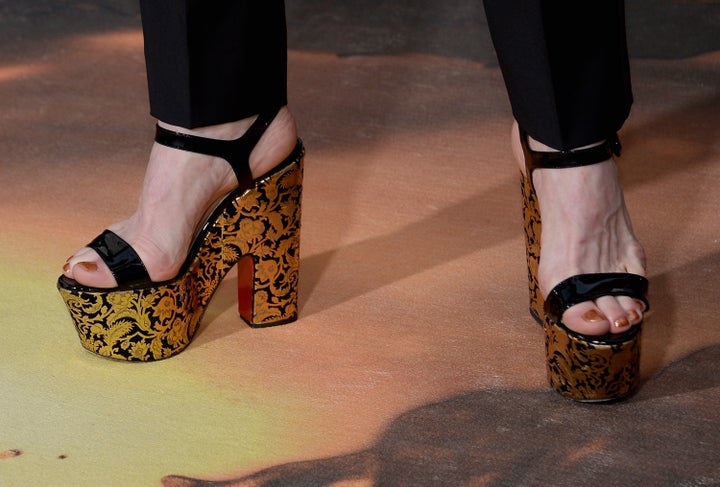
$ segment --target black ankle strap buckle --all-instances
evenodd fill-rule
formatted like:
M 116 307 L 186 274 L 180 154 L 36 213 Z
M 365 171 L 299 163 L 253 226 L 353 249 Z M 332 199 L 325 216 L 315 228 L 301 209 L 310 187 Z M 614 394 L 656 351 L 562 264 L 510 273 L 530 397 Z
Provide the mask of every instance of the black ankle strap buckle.
M 620 157 L 622 148 L 617 134 L 613 134 L 612 136 L 607 139 L 605 144 L 607 145 L 611 153 L 617 157 Z

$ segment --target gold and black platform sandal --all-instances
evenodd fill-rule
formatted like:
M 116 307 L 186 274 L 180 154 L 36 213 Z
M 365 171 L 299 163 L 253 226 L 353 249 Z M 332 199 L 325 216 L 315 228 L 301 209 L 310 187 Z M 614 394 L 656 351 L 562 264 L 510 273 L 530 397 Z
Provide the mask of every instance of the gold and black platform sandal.
M 231 165 L 239 184 L 212 210 L 193 241 L 187 257 L 175 279 L 153 283 L 136 252 L 119 235 L 107 230 L 87 245 L 98 253 L 114 275 L 119 286 L 109 289 L 87 287 L 61 275 L 57 284 L 84 348 L 101 356 L 128 361 L 151 361 L 173 356 L 187 347 L 195 333 L 212 296 L 231 268 L 238 264 L 238 307 L 240 316 L 252 327 L 280 325 L 297 320 L 297 304 L 302 184 L 304 149 L 299 138 L 293 152 L 270 172 L 256 179 L 252 177 L 248 163 L 249 155 L 279 110 L 260 114 L 242 138 L 230 141 L 209 139 L 171 131 L 157 126 L 155 139 L 158 143 L 181 150 L 222 157 Z
M 541 168 L 558 169 L 599 163 L 620 154 L 620 145 L 616 136 L 597 146 L 574 151 L 556 152 L 540 152 L 529 149 L 527 134 L 520 129 L 520 140 L 525 161 L 525 172 L 521 174 L 530 302 L 530 314 L 544 327 L 548 378 L 552 387 L 563 396 L 582 402 L 596 402 L 617 400 L 626 397 L 636 389 L 639 378 L 641 323 L 633 326 L 626 333 L 597 336 L 582 335 L 567 328 L 562 321 L 564 311 L 576 304 L 606 296 L 628 296 L 643 302 L 647 311 L 649 307 L 646 297 L 649 282 L 643 276 L 626 273 L 608 273 L 584 274 L 573 276 L 556 285 L 545 299 L 540 291 L 537 278 L 541 252 L 540 245 L 542 228 L 538 202 L 532 179 L 533 170 Z

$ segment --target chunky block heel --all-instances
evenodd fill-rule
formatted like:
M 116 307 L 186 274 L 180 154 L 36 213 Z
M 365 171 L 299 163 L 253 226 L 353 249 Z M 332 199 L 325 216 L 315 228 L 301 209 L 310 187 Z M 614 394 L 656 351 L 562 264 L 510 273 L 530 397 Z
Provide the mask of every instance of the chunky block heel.
M 244 136 L 234 141 L 218 141 L 168 131 L 158 127 L 156 142 L 180 149 L 223 157 L 232 165 L 240 185 L 220 202 L 201 227 L 177 276 L 165 282 L 151 281 L 140 259 L 131 247 L 113 232 L 106 231 L 88 245 L 101 256 L 116 278 L 119 287 L 111 289 L 86 287 L 62 275 L 58 281 L 58 288 L 77 330 L 82 346 L 93 353 L 109 358 L 134 361 L 149 361 L 167 358 L 185 349 L 192 340 L 209 302 L 220 283 L 232 267 L 239 263 L 239 309 L 241 317 L 252 326 L 270 326 L 291 322 L 297 318 L 297 300 L 302 181 L 304 149 L 300 140 L 291 154 L 267 175 L 253 181 L 247 163 L 250 152 L 274 117 L 275 113 L 261 115 Z
M 273 184 L 265 187 L 265 194 L 275 194 L 275 198 L 262 200 L 252 198 L 246 199 L 240 209 L 239 228 L 233 229 L 246 237 L 238 240 L 243 244 L 238 250 L 242 256 L 238 265 L 238 313 L 252 327 L 262 327 L 279 325 L 294 321 L 297 317 L 297 295 L 299 268 L 300 226 L 300 210 L 302 167 L 295 165 Z M 247 237 L 258 232 L 262 237 L 255 239 Z
M 537 277 L 540 260 L 542 226 L 537 197 L 532 180 L 532 170 L 539 168 L 557 169 L 598 163 L 620 153 L 619 142 L 614 138 L 599 146 L 571 152 L 535 152 L 528 147 L 527 134 L 520 130 L 520 138 L 526 169 L 521 175 L 521 182 L 530 303 L 529 310 L 531 315 L 544 329 L 548 379 L 551 386 L 561 395 L 582 402 L 596 402 L 618 400 L 631 394 L 637 386 L 639 378 L 641 323 L 632 327 L 626 333 L 597 336 L 582 335 L 567 328 L 562 321 L 563 312 L 575 304 L 605 296 L 629 296 L 644 302 L 647 311 L 649 307 L 646 297 L 648 284 L 645 277 L 633 274 L 615 273 L 582 274 L 568 278 L 554 287 L 545 300 L 540 290 Z

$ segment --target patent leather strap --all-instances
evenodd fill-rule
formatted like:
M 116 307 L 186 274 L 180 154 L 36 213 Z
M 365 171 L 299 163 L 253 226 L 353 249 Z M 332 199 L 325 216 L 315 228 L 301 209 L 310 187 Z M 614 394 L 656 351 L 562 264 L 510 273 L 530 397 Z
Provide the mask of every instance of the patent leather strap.
M 156 127 L 155 141 L 160 144 L 181 150 L 223 158 L 230 164 L 236 176 L 240 188 L 249 188 L 253 183 L 253 178 L 249 166 L 249 158 L 252 151 L 280 109 L 275 108 L 259 114 L 256 119 L 243 136 L 233 140 L 222 140 L 206 138 L 168 130 L 158 125 Z
M 622 273 L 597 273 L 595 274 L 581 274 L 573 276 L 563 281 L 553 288 L 546 299 L 544 307 L 547 316 L 557 323 L 561 321 L 562 314 L 569 308 L 582 302 L 594 300 L 604 296 L 627 296 L 642 301 L 645 305 L 645 310 L 650 309 L 646 296 L 648 288 L 648 280 L 644 277 L 636 274 Z
M 568 151 L 551 152 L 541 151 L 535 151 L 529 148 L 528 139 L 528 135 L 524 130 L 520 129 L 520 140 L 526 163 L 527 173 L 529 176 L 534 169 L 545 168 L 556 168 L 558 169 L 590 165 L 605 161 L 613 156 L 620 156 L 621 150 L 621 146 L 616 133 L 598 145 L 583 149 Z
M 151 281 L 150 277 L 144 265 L 138 255 L 130 245 L 115 233 L 109 230 L 106 230 L 87 245 L 97 252 L 108 267 L 113 275 L 120 288 L 130 288 L 140 285 L 144 285 Z

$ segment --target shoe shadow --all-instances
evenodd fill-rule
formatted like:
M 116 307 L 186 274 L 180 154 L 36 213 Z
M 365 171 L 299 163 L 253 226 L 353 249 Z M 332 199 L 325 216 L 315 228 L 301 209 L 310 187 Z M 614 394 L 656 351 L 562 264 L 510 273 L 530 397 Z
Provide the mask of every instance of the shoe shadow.
M 550 391 L 486 390 L 470 392 L 412 410 L 394 419 L 371 448 L 346 455 L 274 466 L 237 479 L 212 481 L 172 475 L 161 479 L 164 487 L 209 487 L 213 486 L 256 487 L 320 487 L 353 480 L 375 486 L 480 486 L 552 485 L 559 486 L 599 485 L 716 485 L 720 480 L 717 458 L 720 436 L 720 345 L 714 345 L 693 353 L 671 364 L 645 384 L 637 395 L 624 402 L 608 405 L 586 405 L 567 400 Z
M 404 226 L 396 231 L 310 256 L 301 259 L 301 314 L 312 314 L 397 282 L 403 279 L 456 260 L 486 248 L 520 238 L 522 231 L 517 186 L 508 182 L 441 210 L 427 217 Z M 310 299 L 316 288 L 321 289 L 324 296 L 331 295 L 330 299 Z M 520 244 L 517 252 L 520 259 L 523 255 Z M 516 225 L 507 225 L 508 221 L 516 222 Z
M 518 185 L 508 182 L 474 197 L 469 198 L 401 228 L 389 234 L 363 240 L 353 244 L 301 258 L 300 267 L 299 316 L 309 316 L 427 270 L 466 256 L 488 247 L 519 238 L 522 232 Z M 204 334 L 208 324 L 218 318 L 223 312 L 236 306 L 237 279 L 233 270 L 216 292 L 197 332 L 196 340 Z M 518 259 L 524 258 L 522 243 L 517 244 Z M 237 329 L 233 326 L 226 329 L 228 335 Z M 468 227 L 482 228 L 478 233 Z M 507 225 L 511 220 L 517 225 Z

